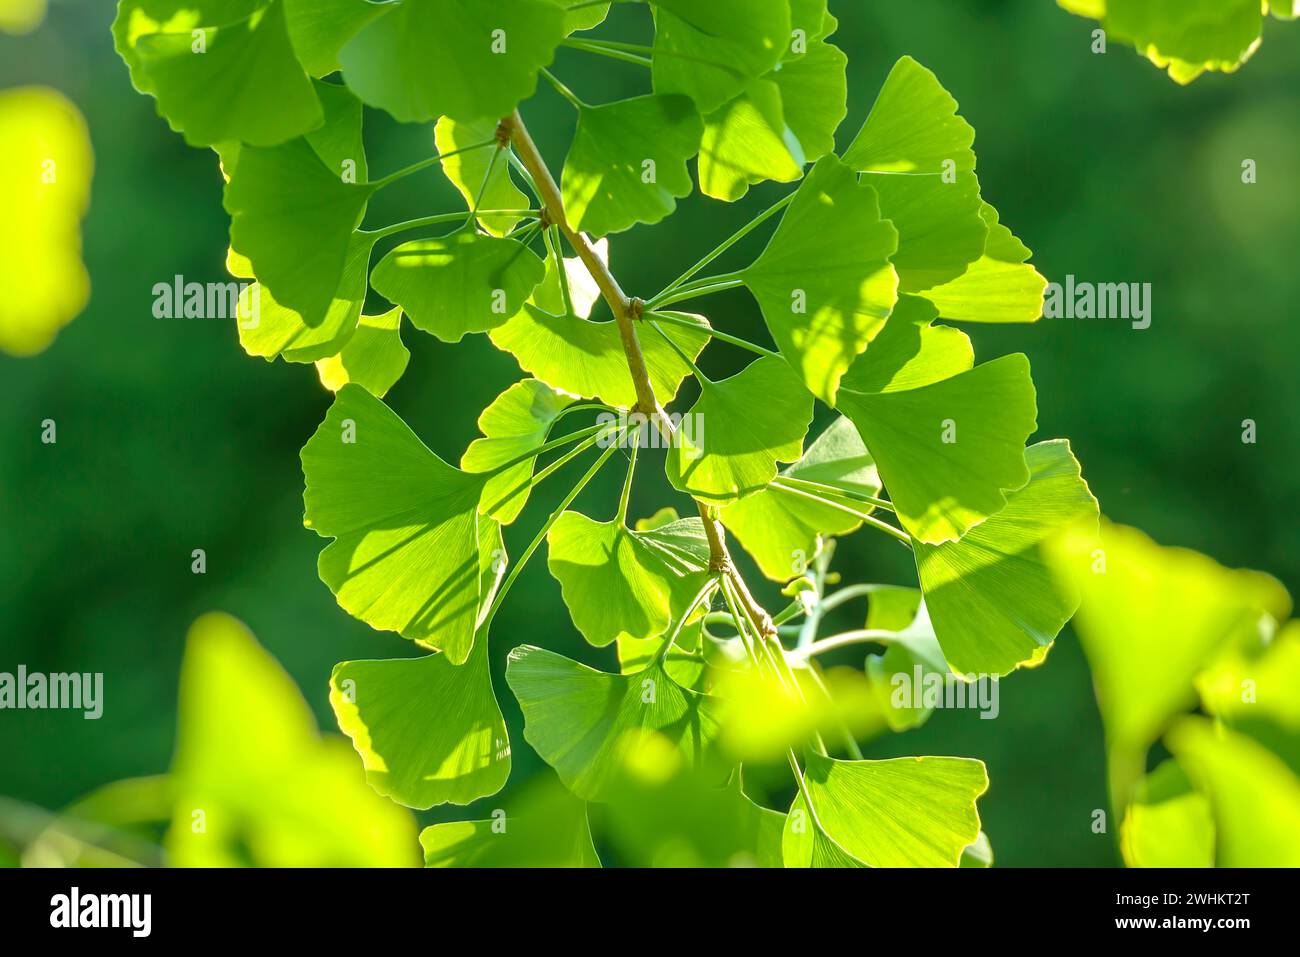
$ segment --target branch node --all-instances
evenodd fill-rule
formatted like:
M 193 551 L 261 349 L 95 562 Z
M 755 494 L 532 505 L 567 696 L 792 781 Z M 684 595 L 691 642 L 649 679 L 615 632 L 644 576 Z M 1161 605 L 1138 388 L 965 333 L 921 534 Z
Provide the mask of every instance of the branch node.
M 643 300 L 637 297 L 633 297 L 628 300 L 626 309 L 626 313 L 629 319 L 634 321 L 643 319 L 644 308 L 645 304 Z

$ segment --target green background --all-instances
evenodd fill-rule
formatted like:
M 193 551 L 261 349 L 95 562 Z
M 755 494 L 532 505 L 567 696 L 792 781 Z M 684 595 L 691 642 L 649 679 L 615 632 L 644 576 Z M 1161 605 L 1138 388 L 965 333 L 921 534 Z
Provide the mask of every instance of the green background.
M 154 319 L 151 287 L 181 273 L 188 281 L 223 281 L 226 225 L 215 155 L 186 147 L 133 88 L 109 38 L 110 2 L 56 2 L 45 25 L 30 38 L 0 37 L 0 88 L 39 82 L 63 90 L 86 114 L 97 155 L 92 205 L 85 227 L 85 257 L 94 283 L 90 306 L 41 357 L 0 363 L 0 670 L 105 672 L 105 714 L 94 722 L 75 712 L 0 711 L 0 793 L 54 809 L 104 782 L 166 769 L 172 747 L 178 669 L 187 625 L 204 610 L 225 609 L 246 621 L 301 685 L 325 728 L 331 728 L 326 679 L 336 660 L 410 654 L 408 643 L 349 619 L 314 573 L 320 538 L 302 527 L 300 450 L 331 401 L 312 369 L 246 357 L 228 321 Z M 1092 22 L 1069 16 L 1045 0 L 911 0 L 907 3 L 830 1 L 842 27 L 832 41 L 849 54 L 849 116 L 840 130 L 841 146 L 857 131 L 893 61 L 906 52 L 937 72 L 975 128 L 982 188 L 1049 279 L 1153 283 L 1153 326 L 1141 332 L 1118 320 L 1044 320 L 1033 326 L 971 329 L 981 359 L 1024 350 L 1034 364 L 1041 438 L 1068 436 L 1105 513 L 1164 542 L 1197 548 L 1226 563 L 1270 570 L 1290 586 L 1300 580 L 1299 332 L 1285 305 L 1300 296 L 1300 198 L 1293 181 L 1300 164 L 1300 30 L 1269 20 L 1262 50 L 1234 77 L 1211 75 L 1181 89 L 1127 47 L 1091 53 Z M 999 719 L 985 722 L 974 712 L 938 712 L 923 729 L 869 742 L 866 755 L 951 754 L 983 758 L 993 784 L 979 807 L 1001 865 L 1109 865 L 1117 862 L 1112 836 L 1092 833 L 1092 809 L 1106 807 L 1102 744 L 1092 689 L 1079 646 L 1068 628 L 1043 667 L 1003 681 Z M 448 347 L 405 326 L 412 364 L 388 400 L 439 455 L 454 461 L 474 435 L 476 414 L 520 373 L 483 335 Z M 650 295 L 787 188 L 767 185 L 732 207 L 693 195 L 668 222 L 614 238 L 613 268 L 631 294 Z M 583 648 L 541 560 L 526 570 L 495 625 L 491 655 L 498 672 L 510 647 L 529 641 L 608 666 L 608 655 Z M 595 102 L 645 91 L 639 68 L 565 50 L 554 69 L 580 95 Z M 384 192 L 369 215 L 378 224 L 455 208 L 460 200 L 435 169 Z M 379 176 L 430 153 L 432 132 L 367 113 L 370 168 Z M 862 532 L 841 547 L 836 566 L 849 580 L 913 582 L 905 552 Z M 522 110 L 554 169 L 573 130 L 572 110 L 547 88 Z M 762 340 L 766 336 L 752 301 L 738 291 L 695 304 L 720 328 Z M 539 495 L 507 540 L 516 555 L 562 490 L 558 484 Z M 497 685 L 513 736 L 517 779 L 537 770 L 504 682 Z M 658 477 L 636 484 L 634 515 L 679 500 Z M 578 505 L 602 520 L 613 512 L 614 469 Z M 727 372 L 746 357 L 718 345 L 705 356 L 705 371 Z M 58 444 L 40 444 L 40 422 L 57 420 Z M 207 575 L 191 574 L 191 549 L 207 550 Z M 1240 183 L 1244 158 L 1257 160 L 1259 184 Z M 1240 442 L 1244 418 L 1258 421 L 1258 444 Z

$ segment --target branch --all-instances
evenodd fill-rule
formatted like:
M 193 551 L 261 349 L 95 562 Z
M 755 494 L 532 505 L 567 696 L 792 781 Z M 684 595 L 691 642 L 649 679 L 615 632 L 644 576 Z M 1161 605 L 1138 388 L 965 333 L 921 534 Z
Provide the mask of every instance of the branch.
M 570 225 L 563 206 L 562 193 L 517 110 L 500 121 L 498 136 L 512 141 L 520 161 L 534 181 L 543 210 L 542 220 L 558 227 L 592 276 L 616 321 L 637 397 L 637 410 L 646 415 L 668 443 L 674 439 L 674 428 L 655 396 L 634 324 L 641 312 L 643 302 L 628 297 L 589 239 Z M 725 532 L 706 504 L 696 501 L 710 548 L 710 564 L 713 570 L 724 573 L 734 585 L 747 613 L 764 634 L 777 635 L 771 616 L 756 601 L 735 569 L 725 542 Z

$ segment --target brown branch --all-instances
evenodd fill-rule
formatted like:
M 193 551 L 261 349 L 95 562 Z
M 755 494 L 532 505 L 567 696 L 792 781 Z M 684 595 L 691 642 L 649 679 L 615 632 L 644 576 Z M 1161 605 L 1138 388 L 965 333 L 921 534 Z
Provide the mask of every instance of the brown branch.
M 570 225 L 564 209 L 561 191 L 528 131 L 518 110 L 500 121 L 497 135 L 507 137 L 514 145 L 520 160 L 536 185 L 544 217 L 559 228 L 592 276 L 615 318 L 635 389 L 638 409 L 654 423 L 663 437 L 671 442 L 674 435 L 673 425 L 661 408 L 654 393 L 635 327 L 635 320 L 639 318 L 641 302 L 626 295 L 606 263 L 600 257 L 589 239 Z M 747 613 L 765 635 L 777 633 L 770 616 L 754 598 L 735 568 L 726 545 L 724 529 L 704 502 L 696 501 L 710 550 L 710 567 L 724 572 L 735 586 Z

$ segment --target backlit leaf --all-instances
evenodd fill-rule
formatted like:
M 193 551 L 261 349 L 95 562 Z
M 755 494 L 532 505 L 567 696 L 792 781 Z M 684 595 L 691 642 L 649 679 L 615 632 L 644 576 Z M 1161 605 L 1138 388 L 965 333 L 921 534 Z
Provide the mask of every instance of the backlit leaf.
M 1042 315 L 1047 282 L 1028 261 L 1031 251 L 999 222 L 996 210 L 987 203 L 981 203 L 980 214 L 989 229 L 984 252 L 959 278 L 927 290 L 923 295 L 936 306 L 942 319 L 970 322 L 1036 322 Z
M 446 157 L 440 161 L 443 172 L 464 198 L 468 209 L 472 207 L 482 193 L 480 208 L 518 210 L 531 208 L 532 204 L 511 178 L 509 163 L 503 153 L 493 158 L 499 149 L 494 146 L 466 149 L 494 139 L 499 121 L 494 117 L 460 122 L 444 115 L 436 123 L 434 133 L 436 149 Z M 493 236 L 504 236 L 521 221 L 520 217 L 509 215 L 479 215 L 478 222 Z
M 358 384 L 377 397 L 383 397 L 402 375 L 411 355 L 401 341 L 401 310 L 396 308 L 382 315 L 361 317 L 357 329 L 338 353 L 315 363 L 322 383 L 328 390 L 336 392 L 349 382 Z

